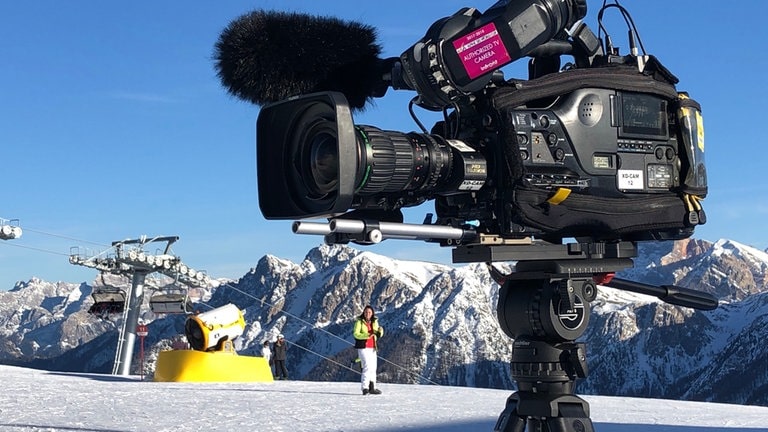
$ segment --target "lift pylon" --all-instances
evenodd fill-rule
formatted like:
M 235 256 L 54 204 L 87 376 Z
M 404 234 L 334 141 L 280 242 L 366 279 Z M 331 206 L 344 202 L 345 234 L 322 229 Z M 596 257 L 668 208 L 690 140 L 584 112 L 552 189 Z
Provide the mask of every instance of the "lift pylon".
M 192 269 L 182 263 L 181 259 L 172 254 L 169 247 L 178 240 L 179 236 L 156 237 L 150 238 L 143 236 L 138 239 L 129 239 L 112 242 L 113 255 L 107 256 L 103 253 L 92 255 L 80 253 L 79 248 L 72 248 L 69 259 L 70 263 L 96 269 L 103 272 L 121 275 L 132 275 L 132 284 L 125 293 L 126 300 L 123 312 L 124 318 L 119 337 L 112 375 L 129 375 L 140 310 L 144 297 L 144 286 L 147 275 L 156 272 L 163 274 L 189 286 L 200 287 L 215 286 L 216 282 L 203 272 Z M 152 254 L 145 252 L 146 244 L 164 242 L 165 246 L 160 253 Z

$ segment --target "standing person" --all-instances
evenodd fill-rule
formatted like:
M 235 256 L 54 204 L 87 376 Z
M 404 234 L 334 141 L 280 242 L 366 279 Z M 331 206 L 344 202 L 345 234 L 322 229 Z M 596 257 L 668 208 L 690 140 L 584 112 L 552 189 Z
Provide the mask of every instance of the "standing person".
M 284 338 L 284 334 L 279 334 L 277 341 L 273 345 L 272 349 L 273 361 L 275 369 L 275 377 L 279 380 L 288 380 L 288 374 L 286 366 L 286 358 L 287 344 Z
M 382 393 L 376 386 L 378 340 L 383 334 L 383 328 L 379 325 L 373 309 L 370 305 L 366 305 L 361 315 L 355 321 L 353 331 L 353 335 L 361 364 L 362 371 L 361 378 L 362 395 L 372 394 L 377 395 Z
M 269 341 L 264 341 L 261 351 L 262 356 L 264 357 L 267 362 L 269 366 L 271 372 L 273 362 L 272 361 L 272 353 L 270 348 Z

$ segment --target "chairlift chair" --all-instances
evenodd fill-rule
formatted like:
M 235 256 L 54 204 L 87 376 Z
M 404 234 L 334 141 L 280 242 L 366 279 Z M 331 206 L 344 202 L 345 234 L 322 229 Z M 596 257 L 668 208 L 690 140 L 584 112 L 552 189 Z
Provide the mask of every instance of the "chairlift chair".
M 179 289 L 175 292 L 168 291 L 156 293 L 150 297 L 150 308 L 153 313 L 160 314 L 190 314 L 194 310 L 194 306 L 188 295 L 187 291 Z
M 124 290 L 117 288 L 108 287 L 110 288 L 95 288 L 91 295 L 95 303 L 89 308 L 88 313 L 99 316 L 103 318 L 108 318 L 109 315 L 121 313 L 125 310 L 126 295 Z

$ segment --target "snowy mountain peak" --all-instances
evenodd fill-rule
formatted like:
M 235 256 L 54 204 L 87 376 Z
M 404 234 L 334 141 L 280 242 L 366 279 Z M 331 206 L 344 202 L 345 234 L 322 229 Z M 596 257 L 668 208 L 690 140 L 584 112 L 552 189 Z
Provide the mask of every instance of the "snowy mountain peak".
M 768 265 L 768 253 L 747 245 L 731 240 L 720 240 L 714 245 L 715 252 L 712 253 L 732 253 L 743 259 L 749 260 L 759 266 L 764 266 Z
M 324 244 L 310 250 L 305 257 L 304 261 L 312 263 L 316 268 L 320 268 L 332 266 L 345 263 L 351 260 L 355 257 L 363 253 L 362 252 L 345 245 L 330 245 Z

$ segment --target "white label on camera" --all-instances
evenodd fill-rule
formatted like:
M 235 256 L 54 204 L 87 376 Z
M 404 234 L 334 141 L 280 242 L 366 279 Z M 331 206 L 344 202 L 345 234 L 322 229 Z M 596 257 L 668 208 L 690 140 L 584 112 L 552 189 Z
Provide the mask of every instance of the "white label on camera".
M 644 189 L 644 176 L 642 170 L 618 170 L 618 188 L 621 190 L 640 190 Z
M 461 191 L 476 191 L 480 190 L 483 186 L 485 182 L 484 180 L 465 180 L 456 188 Z
M 471 152 L 475 152 L 475 149 L 474 149 L 466 144 L 462 141 L 458 140 L 451 139 L 447 140 L 447 141 L 449 145 L 463 153 Z

